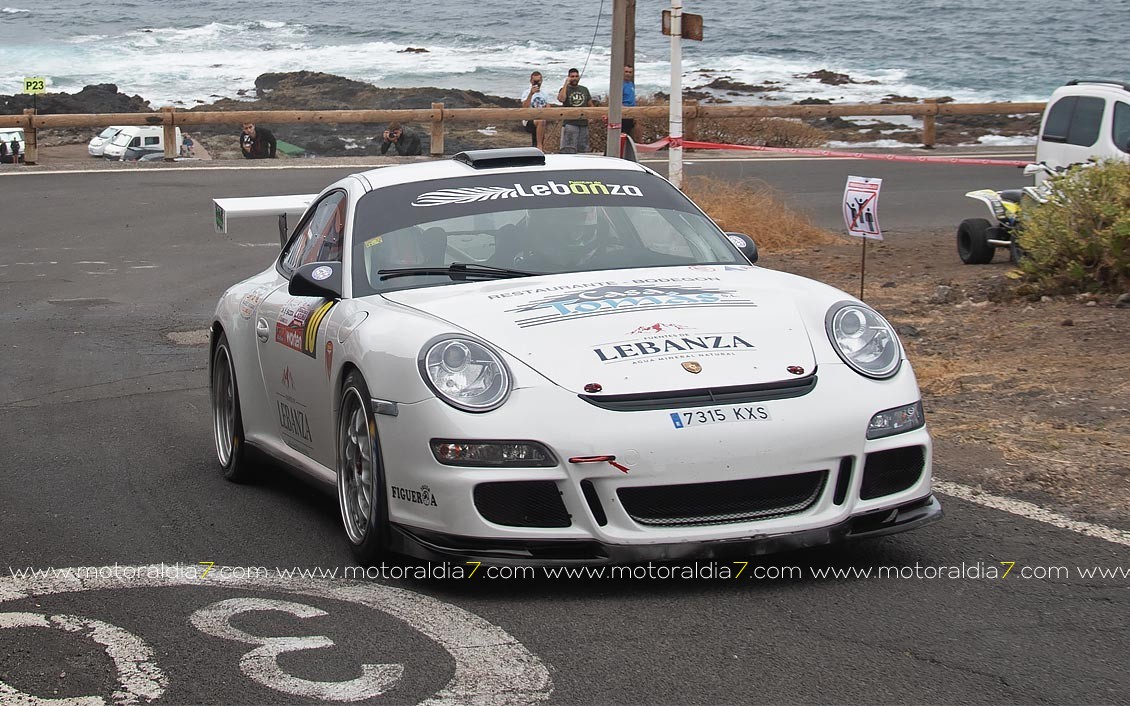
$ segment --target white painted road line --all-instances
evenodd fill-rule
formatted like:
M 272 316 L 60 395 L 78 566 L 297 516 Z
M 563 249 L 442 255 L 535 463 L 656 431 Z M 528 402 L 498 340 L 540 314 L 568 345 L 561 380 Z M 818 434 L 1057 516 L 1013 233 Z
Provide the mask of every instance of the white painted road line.
M 120 689 L 113 694 L 113 702 L 121 706 L 134 706 L 142 700 L 150 702 L 160 697 L 168 686 L 167 678 L 154 662 L 152 651 L 144 641 L 121 628 L 96 620 L 70 615 L 47 615 L 32 613 L 0 613 L 0 629 L 25 628 L 53 628 L 75 633 L 82 633 L 103 647 L 117 669 Z M 0 698 L 4 703 L 21 704 L 65 704 L 69 706 L 98 706 L 106 703 L 102 698 L 95 696 L 66 699 L 40 699 L 23 693 L 0 680 Z
M 183 565 L 114 566 L 110 567 L 84 567 L 57 569 L 41 575 L 0 577 L 0 604 L 37 596 L 105 590 L 198 587 L 213 591 L 222 588 L 289 594 L 353 603 L 377 610 L 402 622 L 408 628 L 419 632 L 447 651 L 454 661 L 454 674 L 443 688 L 420 703 L 430 706 L 455 706 L 466 704 L 481 706 L 519 706 L 547 701 L 553 692 L 553 682 L 545 665 L 506 631 L 457 606 L 412 591 L 375 583 L 234 572 L 225 574 L 222 567 L 208 567 L 211 575 L 201 576 L 201 566 Z M 270 673 L 265 660 L 254 661 L 259 676 L 266 678 Z M 28 619 L 6 618 L 16 627 L 23 627 Z M 132 647 L 135 659 L 144 657 L 140 644 Z M 0 698 L 12 688 L 0 682 Z M 0 617 L 26 614 L 0 613 Z M 95 622 L 82 618 L 88 626 Z M 259 604 L 241 604 L 243 608 Z M 268 651 L 278 649 L 273 643 Z
M 1130 547 L 1130 532 L 1097 524 L 1073 520 L 1067 517 L 1028 502 L 982 492 L 969 486 L 945 481 L 935 481 L 933 486 L 935 491 L 986 507 L 998 510 L 1113 543 Z

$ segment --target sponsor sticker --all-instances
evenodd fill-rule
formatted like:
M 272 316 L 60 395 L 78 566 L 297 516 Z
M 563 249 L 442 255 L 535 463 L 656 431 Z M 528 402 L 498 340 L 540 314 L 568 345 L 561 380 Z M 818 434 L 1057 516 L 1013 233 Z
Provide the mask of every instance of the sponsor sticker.
M 607 315 L 629 310 L 644 309 L 652 310 L 689 308 L 705 305 L 747 307 L 758 306 L 752 300 L 740 297 L 732 290 L 685 284 L 668 284 L 664 282 L 680 282 L 697 278 L 663 278 L 623 284 L 606 285 L 581 291 L 571 291 L 545 297 L 507 311 L 516 315 L 515 323 L 522 328 L 560 322 L 573 319 Z M 717 279 L 705 276 L 701 279 Z
M 296 404 L 280 399 L 276 399 L 277 410 L 280 428 L 287 441 L 296 443 L 305 448 L 309 448 L 313 446 L 311 428 L 306 412 Z
M 743 352 L 755 352 L 757 347 L 740 335 L 733 333 L 711 333 L 713 334 L 693 335 L 652 336 L 643 341 L 616 342 L 598 345 L 591 350 L 602 363 L 620 362 L 631 359 L 635 362 L 650 362 L 660 360 L 674 360 L 689 357 L 699 358 L 732 355 Z
M 432 507 L 439 507 L 436 498 L 427 485 L 423 485 L 418 489 L 413 489 L 403 488 L 396 486 L 389 486 L 390 495 L 393 499 L 414 504 Z
M 250 319 L 253 315 L 258 306 L 271 288 L 268 286 L 258 286 L 251 291 L 244 295 L 240 302 L 239 307 L 240 314 L 243 319 Z
M 334 305 L 333 301 L 324 301 L 315 308 L 316 301 L 308 298 L 292 298 L 281 308 L 275 330 L 276 334 L 275 339 L 280 344 L 316 359 L 316 345 L 318 329 L 325 317 Z
M 322 281 L 328 279 L 332 274 L 332 268 L 328 266 L 321 266 L 314 269 L 311 274 L 311 278 L 315 281 Z
M 680 429 L 711 424 L 743 422 L 758 422 L 771 421 L 771 416 L 767 407 L 760 405 L 735 405 L 726 407 L 693 409 L 669 413 L 669 418 L 675 429 Z

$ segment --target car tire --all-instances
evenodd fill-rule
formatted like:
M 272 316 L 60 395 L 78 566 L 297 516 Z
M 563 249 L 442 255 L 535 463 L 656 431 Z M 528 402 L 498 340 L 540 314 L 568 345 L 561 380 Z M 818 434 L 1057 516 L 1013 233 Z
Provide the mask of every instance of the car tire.
M 958 254 L 964 264 L 987 264 L 992 261 L 995 250 L 994 246 L 988 242 L 988 232 L 992 225 L 985 219 L 965 219 L 959 226 L 957 233 L 957 242 Z
M 387 501 L 380 447 L 368 389 L 360 373 L 355 370 L 347 375 L 343 384 L 338 421 L 337 448 L 337 489 L 343 524 L 354 558 L 363 565 L 373 565 L 386 555 L 389 535 Z
M 248 448 L 245 444 L 238 390 L 230 345 L 225 333 L 221 332 L 214 348 L 211 364 L 210 389 L 214 436 L 217 458 L 225 479 L 239 484 L 253 480 L 255 475 Z

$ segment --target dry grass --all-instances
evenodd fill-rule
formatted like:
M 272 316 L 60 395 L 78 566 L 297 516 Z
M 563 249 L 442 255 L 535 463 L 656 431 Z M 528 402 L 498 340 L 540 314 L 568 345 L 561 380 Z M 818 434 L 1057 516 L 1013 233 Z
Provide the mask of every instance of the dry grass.
M 774 191 L 761 183 L 737 184 L 704 177 L 694 177 L 684 182 L 683 191 L 693 200 L 724 230 L 745 233 L 753 237 L 760 251 L 787 251 L 836 242 L 836 237 L 830 232 L 814 226 L 806 217 L 786 207 Z

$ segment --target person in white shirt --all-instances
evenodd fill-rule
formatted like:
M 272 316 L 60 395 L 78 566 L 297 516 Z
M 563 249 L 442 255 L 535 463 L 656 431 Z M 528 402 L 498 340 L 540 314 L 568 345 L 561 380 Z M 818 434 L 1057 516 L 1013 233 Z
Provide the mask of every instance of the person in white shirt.
M 523 108 L 543 108 L 548 106 L 548 97 L 542 90 L 542 74 L 538 71 L 533 71 L 530 76 L 530 84 L 521 99 Z M 536 120 L 523 120 L 523 128 L 531 134 L 531 146 L 536 147 L 544 152 L 545 120 L 540 119 Z

